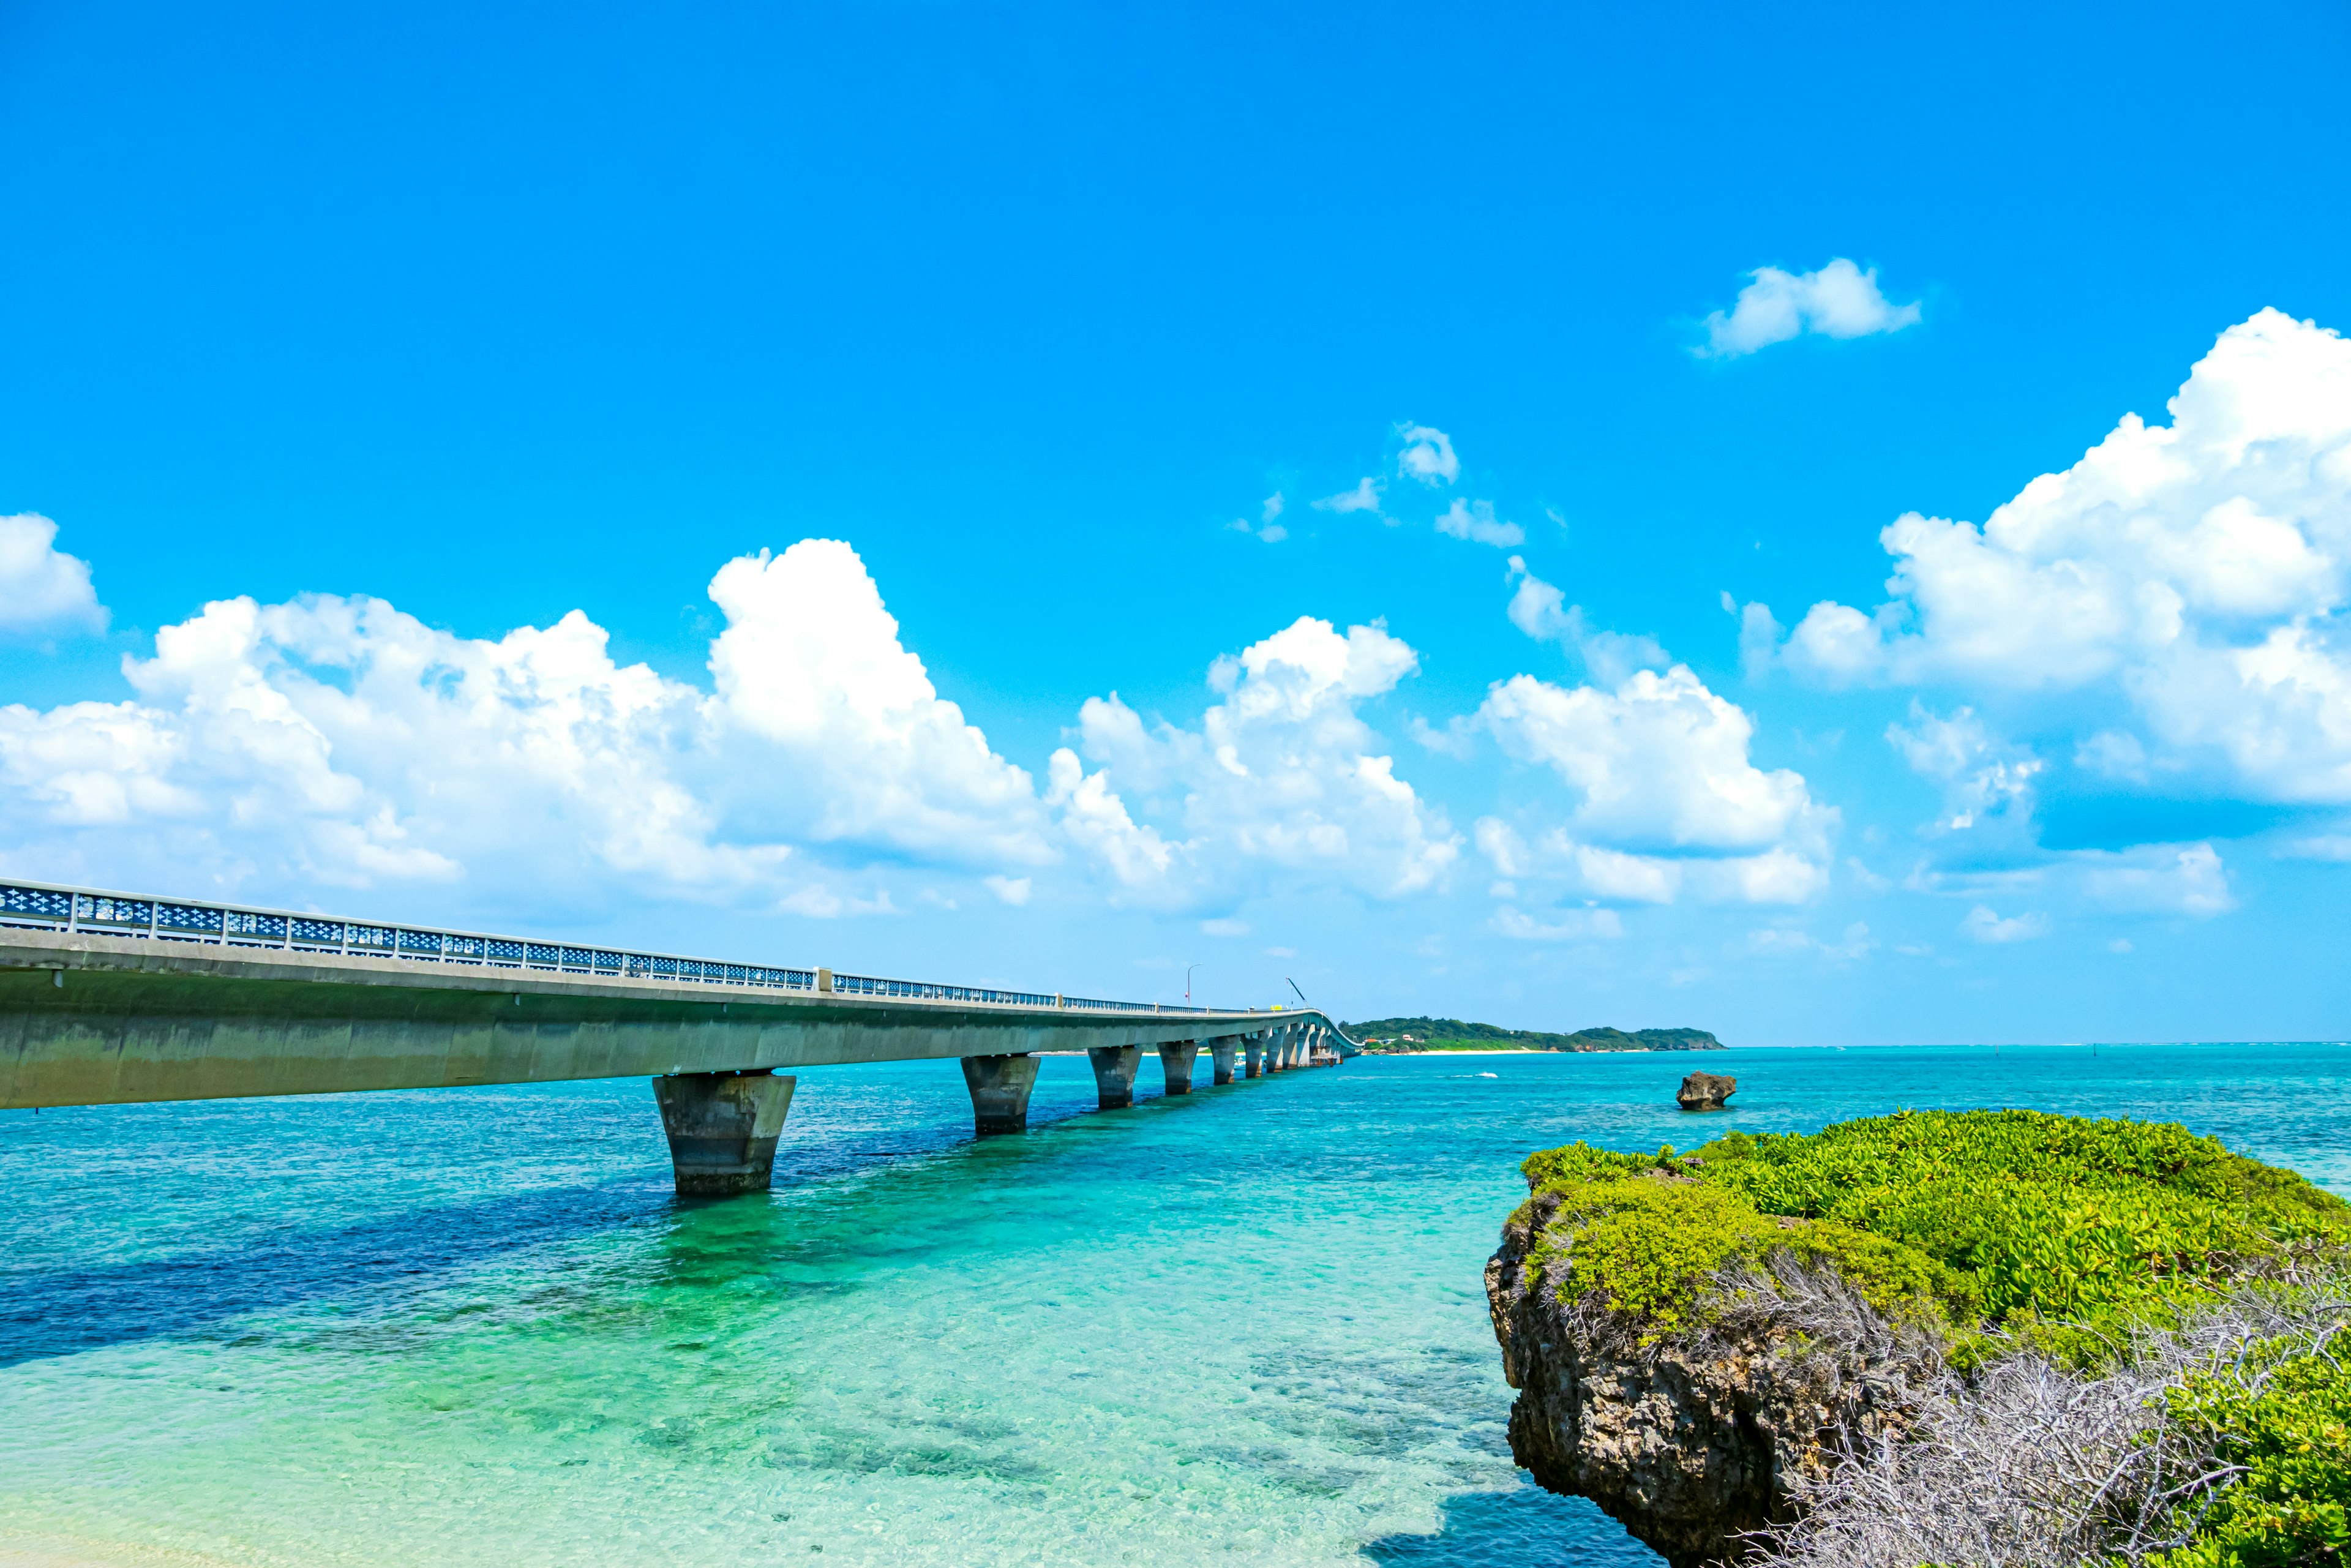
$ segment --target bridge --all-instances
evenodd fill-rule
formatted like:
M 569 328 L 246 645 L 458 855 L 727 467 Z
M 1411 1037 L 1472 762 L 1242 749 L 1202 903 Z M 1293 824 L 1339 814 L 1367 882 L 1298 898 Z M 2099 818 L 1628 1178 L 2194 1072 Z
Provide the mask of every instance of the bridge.
M 796 1082 L 786 1069 L 935 1058 L 960 1061 L 979 1137 L 1023 1132 L 1040 1052 L 1086 1051 L 1104 1111 L 1130 1106 L 1144 1050 L 1157 1052 L 1168 1095 L 1189 1093 L 1205 1051 L 1216 1086 L 1337 1061 L 1354 1049 L 1322 1010 L 1184 1008 L 763 966 L 21 882 L 0 883 L 0 1110 L 642 1076 L 651 1078 L 681 1195 L 721 1195 L 766 1189 Z

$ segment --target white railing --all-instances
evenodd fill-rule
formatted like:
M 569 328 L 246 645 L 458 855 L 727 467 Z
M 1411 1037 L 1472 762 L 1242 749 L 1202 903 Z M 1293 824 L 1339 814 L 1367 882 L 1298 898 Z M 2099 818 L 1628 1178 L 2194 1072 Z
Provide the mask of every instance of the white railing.
M 778 967 L 418 926 L 362 922 L 304 913 L 204 902 L 188 902 L 27 882 L 0 882 L 0 925 L 249 948 L 388 958 L 403 961 L 862 996 L 1077 1010 L 1181 1014 L 1213 1012 L 1208 1008 L 1114 1001 L 835 973 L 819 968 Z

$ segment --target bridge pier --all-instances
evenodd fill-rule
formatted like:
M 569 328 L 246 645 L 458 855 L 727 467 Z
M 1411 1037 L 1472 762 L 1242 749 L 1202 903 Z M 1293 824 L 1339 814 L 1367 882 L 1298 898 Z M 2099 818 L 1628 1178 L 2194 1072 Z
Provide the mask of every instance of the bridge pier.
M 1089 1048 L 1088 1054 L 1097 1081 L 1099 1110 L 1108 1110 L 1130 1107 L 1134 1102 L 1134 1082 L 1138 1071 L 1141 1048 L 1138 1044 L 1123 1046 Z
M 775 1152 L 795 1087 L 795 1079 L 761 1069 L 732 1072 L 684 1073 L 656 1076 L 652 1081 L 673 1158 L 675 1190 L 681 1196 L 729 1196 L 769 1189 Z
M 961 1057 L 961 1065 L 973 1106 L 976 1137 L 1025 1133 L 1028 1106 L 1039 1069 L 1038 1058 L 1030 1053 Z
M 1244 1038 L 1244 1078 L 1251 1080 L 1263 1076 L 1266 1042 L 1261 1035 L 1251 1035 Z
M 1165 1043 L 1157 1048 L 1163 1068 L 1165 1095 L 1186 1094 L 1191 1091 L 1200 1041 Z
M 1213 1067 L 1212 1082 L 1215 1086 L 1231 1085 L 1235 1079 L 1235 1060 L 1237 1048 L 1240 1042 L 1238 1037 L 1227 1036 L 1212 1040 L 1209 1043 Z

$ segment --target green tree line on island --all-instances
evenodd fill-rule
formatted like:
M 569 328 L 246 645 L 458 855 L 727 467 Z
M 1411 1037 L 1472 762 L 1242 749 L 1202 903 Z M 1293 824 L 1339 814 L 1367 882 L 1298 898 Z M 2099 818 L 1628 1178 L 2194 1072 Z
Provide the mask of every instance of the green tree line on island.
M 1550 1051 L 1658 1051 L 1721 1050 L 1722 1043 L 1709 1031 L 1691 1028 L 1648 1029 L 1628 1031 L 1610 1027 L 1591 1027 L 1566 1033 L 1508 1029 L 1489 1024 L 1426 1017 L 1385 1019 L 1340 1026 L 1349 1038 L 1364 1044 L 1427 1051 L 1468 1050 L 1516 1050 Z

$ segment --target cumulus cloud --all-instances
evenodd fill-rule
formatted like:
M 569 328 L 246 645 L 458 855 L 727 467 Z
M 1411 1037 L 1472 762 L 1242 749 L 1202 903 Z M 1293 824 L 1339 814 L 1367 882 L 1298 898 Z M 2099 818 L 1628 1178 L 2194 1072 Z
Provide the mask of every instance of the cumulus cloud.
M 0 634 L 104 630 L 107 614 L 97 601 L 89 563 L 55 549 L 57 524 L 36 513 L 0 517 Z
M 1458 479 L 1460 466 L 1449 437 L 1441 430 L 1407 422 L 1396 427 L 1404 444 L 1398 457 L 1397 469 L 1400 476 L 1434 486 L 1449 484 Z
M 1077 749 L 1063 747 L 1050 758 L 1047 800 L 1061 810 L 1070 841 L 1113 879 L 1129 903 L 1183 908 L 1280 881 L 1292 889 L 1314 882 L 1386 898 L 1437 885 L 1458 855 L 1459 841 L 1441 812 L 1395 774 L 1392 758 L 1359 711 L 1417 669 L 1417 653 L 1378 625 L 1357 625 L 1342 634 L 1329 622 L 1303 616 L 1290 626 L 1211 666 L 1210 685 L 1225 700 L 1209 706 L 1197 728 L 1147 724 L 1115 695 L 1086 701 L 1080 715 L 1080 748 L 1096 768 L 1089 773 Z
M 439 632 L 378 599 L 308 596 L 276 606 L 228 599 L 157 634 L 153 657 L 128 661 L 131 700 L 0 709 L 0 820 L 15 862 L 68 880 L 145 881 L 160 864 L 258 896 L 292 897 L 305 887 L 470 881 L 487 897 L 566 908 L 621 888 L 826 914 L 890 911 L 886 889 L 868 898 L 833 891 L 827 869 L 896 861 L 964 867 L 1046 862 L 1057 852 L 1029 775 L 994 754 L 953 703 L 940 698 L 853 551 L 837 541 L 806 540 L 785 552 L 730 561 L 710 585 L 728 624 L 711 647 L 711 691 L 611 660 L 606 632 L 580 612 L 490 641 Z
M 1771 266 L 1754 270 L 1729 312 L 1716 310 L 1706 318 L 1708 341 L 1692 351 L 1702 357 L 1735 358 L 1808 333 L 1840 339 L 1893 332 L 1919 320 L 1919 304 L 1894 305 L 1880 292 L 1876 268 L 1865 269 L 1840 256 L 1813 273 L 1793 274 Z
M 1749 758 L 1754 723 L 1744 711 L 1708 690 L 1686 665 L 1665 671 L 1635 670 L 1612 690 L 1588 685 L 1567 689 L 1523 674 L 1494 685 L 1475 717 L 1509 755 L 1551 770 L 1568 789 L 1564 816 L 1527 834 L 1496 818 L 1477 824 L 1478 842 L 1501 876 L 1552 875 L 1599 898 L 1663 904 L 1690 893 L 1704 898 L 1758 903 L 1801 903 L 1825 889 L 1835 812 L 1814 803 L 1796 772 L 1757 768 Z
M 1485 501 L 1467 501 L 1456 497 L 1447 511 L 1438 516 L 1435 523 L 1437 531 L 1447 536 L 1501 548 L 1512 547 L 1524 542 L 1524 531 L 1518 524 L 1498 520 L 1491 504 Z
M 1637 669 L 1661 669 L 1672 663 L 1663 646 L 1651 637 L 1590 630 L 1580 606 L 1565 606 L 1563 591 L 1533 575 L 1520 556 L 1509 559 L 1509 579 L 1518 585 L 1506 612 L 1512 623 L 1532 639 L 1557 643 L 1582 656 L 1593 678 L 1605 685 L 1620 684 Z
M 2343 616 L 2351 559 L 2351 348 L 2335 332 L 2266 309 L 2223 333 L 2169 403 L 2170 425 L 2150 425 L 2131 414 L 2070 469 L 2038 476 L 1979 526 L 1907 514 L 1879 536 L 1896 562 L 1887 601 L 1871 612 L 1827 601 L 1812 607 L 1782 653 L 1790 667 L 1823 685 L 1939 683 L 2047 701 L 2073 693 L 2124 708 L 2131 722 L 2102 725 L 2078 754 L 2085 767 L 2123 780 L 2199 768 L 2241 797 L 2274 804 L 2351 801 L 2351 626 Z

